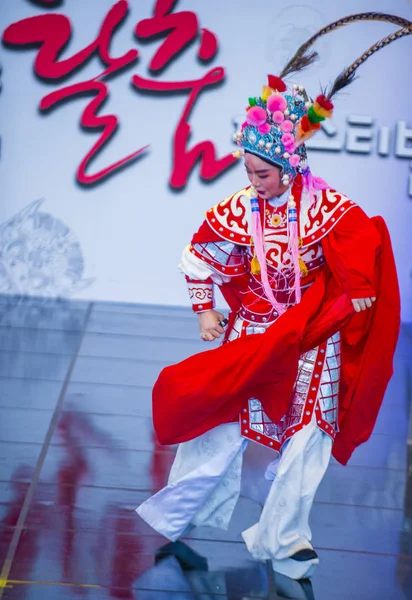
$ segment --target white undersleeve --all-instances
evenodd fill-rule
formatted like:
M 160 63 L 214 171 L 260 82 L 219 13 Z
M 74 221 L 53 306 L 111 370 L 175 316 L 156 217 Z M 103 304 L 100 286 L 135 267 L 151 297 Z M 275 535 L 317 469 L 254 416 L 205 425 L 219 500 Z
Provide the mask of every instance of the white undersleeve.
M 223 275 L 219 273 L 209 265 L 190 252 L 188 247 L 184 249 L 179 266 L 179 270 L 185 275 L 192 279 L 204 281 L 209 278 L 212 278 L 213 282 L 218 285 L 230 281 L 230 277 Z

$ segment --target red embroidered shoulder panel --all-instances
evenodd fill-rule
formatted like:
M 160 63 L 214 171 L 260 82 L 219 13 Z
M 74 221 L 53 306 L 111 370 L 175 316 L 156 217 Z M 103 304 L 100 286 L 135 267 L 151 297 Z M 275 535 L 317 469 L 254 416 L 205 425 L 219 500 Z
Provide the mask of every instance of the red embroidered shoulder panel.
M 318 200 L 313 207 L 305 211 L 303 206 L 301 212 L 301 228 L 302 246 L 306 247 L 320 241 L 323 237 L 329 233 L 342 217 L 352 208 L 357 205 L 345 196 L 332 189 L 328 189 L 318 193 Z
M 250 218 L 250 201 L 249 186 L 232 195 L 210 209 L 206 214 L 206 219 L 211 228 L 223 239 L 240 245 L 251 246 L 251 237 L 249 228 Z M 343 215 L 357 205 L 345 196 L 332 189 L 328 189 L 318 193 L 318 200 L 313 207 L 306 210 L 302 205 L 301 218 L 301 228 L 302 246 L 307 247 L 321 240 L 333 228 Z
M 251 237 L 249 232 L 250 212 L 250 196 L 248 192 L 250 186 L 243 189 L 211 208 L 206 214 L 206 219 L 211 228 L 221 237 L 226 240 L 240 245 L 249 246 L 251 243 Z

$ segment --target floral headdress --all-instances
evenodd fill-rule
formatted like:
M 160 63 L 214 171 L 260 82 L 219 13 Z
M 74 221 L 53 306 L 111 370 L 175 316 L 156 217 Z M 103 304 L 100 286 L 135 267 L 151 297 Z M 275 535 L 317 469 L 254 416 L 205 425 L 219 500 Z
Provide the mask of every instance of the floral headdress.
M 333 105 L 324 95 L 320 95 L 313 104 L 309 103 L 305 90 L 300 86 L 294 85 L 291 93 L 286 93 L 287 89 L 286 85 L 280 77 L 269 75 L 267 85 L 263 87 L 262 96 L 249 98 L 249 105 L 246 110 L 246 120 L 242 125 L 240 131 L 236 132 L 235 139 L 243 149 L 273 163 L 281 168 L 283 172 L 283 182 L 288 185 L 290 176 L 295 176 L 297 167 L 306 157 L 306 151 L 303 142 L 311 136 L 315 130 L 320 128 L 320 122 L 326 118 L 332 115 Z

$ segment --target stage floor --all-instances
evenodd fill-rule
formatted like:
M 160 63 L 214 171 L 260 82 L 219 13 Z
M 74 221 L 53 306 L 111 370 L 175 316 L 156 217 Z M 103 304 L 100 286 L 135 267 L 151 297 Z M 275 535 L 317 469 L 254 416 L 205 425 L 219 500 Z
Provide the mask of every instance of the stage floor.
M 175 450 L 157 446 L 151 428 L 151 387 L 162 367 L 207 347 L 198 339 L 197 322 L 189 309 L 135 305 L 0 298 L 0 517 L 2 525 L 0 543 L 0 599 L 47 600 L 129 598 L 152 600 L 299 598 L 322 600 L 412 600 L 412 467 L 408 467 L 409 414 L 412 397 L 412 328 L 404 324 L 395 360 L 395 372 L 371 440 L 358 449 L 347 468 L 332 462 L 319 490 L 312 513 L 313 542 L 322 562 L 311 582 L 297 583 L 272 573 L 264 563 L 254 563 L 243 544 L 239 532 L 255 521 L 260 508 L 248 500 L 241 499 L 228 532 L 200 527 L 184 539 L 185 544 L 208 561 L 208 570 L 184 570 L 173 554 L 155 564 L 155 552 L 168 542 L 145 525 L 133 511 L 143 500 L 164 485 Z

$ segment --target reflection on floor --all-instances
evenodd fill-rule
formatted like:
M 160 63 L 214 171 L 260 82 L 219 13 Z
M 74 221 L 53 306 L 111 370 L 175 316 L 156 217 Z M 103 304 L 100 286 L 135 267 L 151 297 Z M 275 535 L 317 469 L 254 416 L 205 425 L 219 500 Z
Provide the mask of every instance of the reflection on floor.
M 265 564 L 252 562 L 238 533 L 257 518 L 258 506 L 241 499 L 228 532 L 198 528 L 183 540 L 185 545 L 163 548 L 167 541 L 158 536 L 137 517 L 134 507 L 164 485 L 175 450 L 158 446 L 151 431 L 150 389 L 161 368 L 205 348 L 198 339 L 196 320 L 188 309 L 135 305 L 99 304 L 7 298 L 0 297 L 0 554 L 0 598 L 34 600 L 129 598 L 157 600 L 284 598 L 327 600 L 412 599 L 412 447 L 407 445 L 412 433 L 409 423 L 412 373 L 412 329 L 404 325 L 395 361 L 396 370 L 371 440 L 357 451 L 346 469 L 333 462 L 316 498 L 312 516 L 314 542 L 322 563 L 311 582 L 294 582 L 271 572 Z

